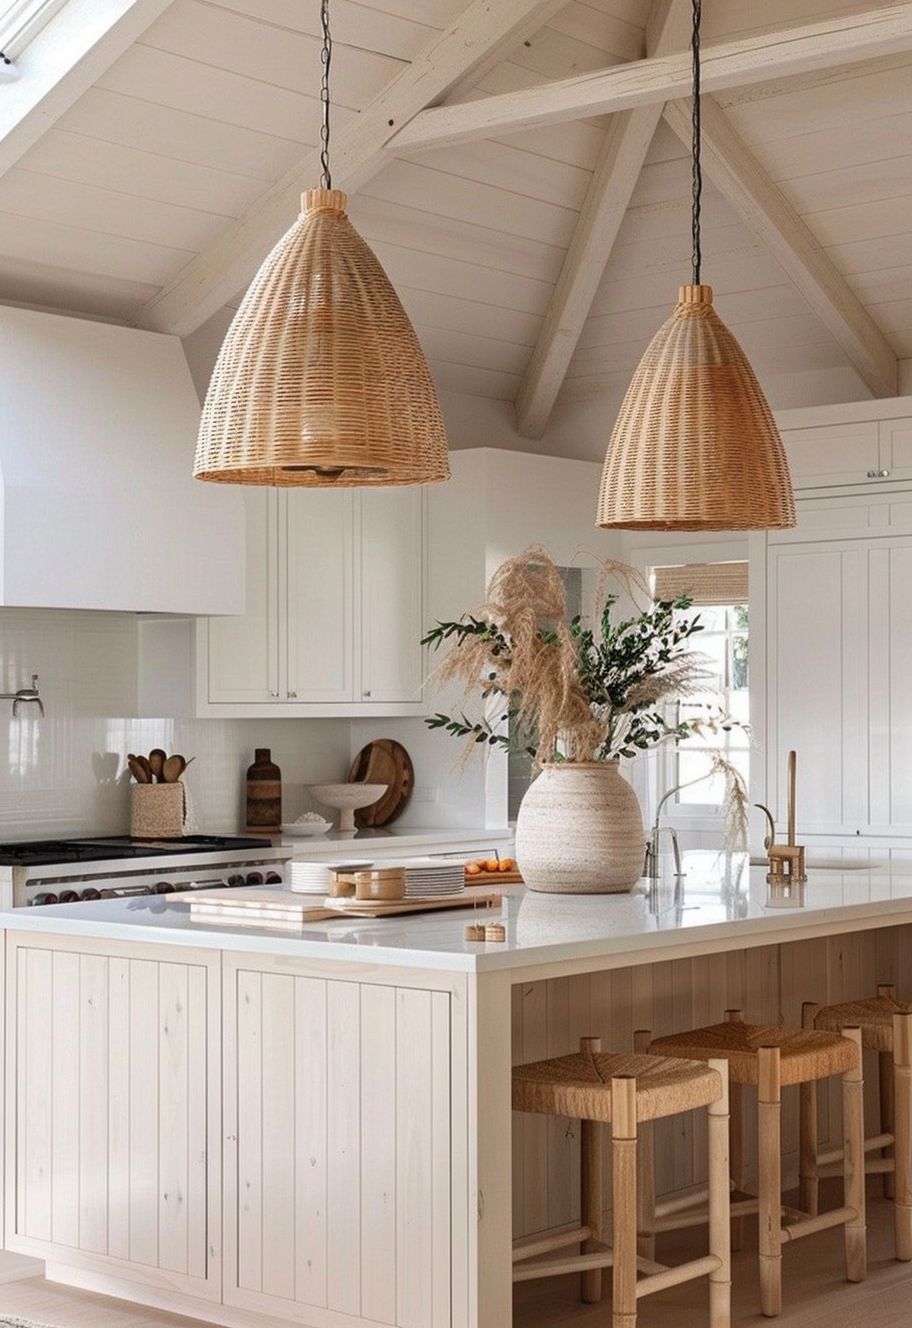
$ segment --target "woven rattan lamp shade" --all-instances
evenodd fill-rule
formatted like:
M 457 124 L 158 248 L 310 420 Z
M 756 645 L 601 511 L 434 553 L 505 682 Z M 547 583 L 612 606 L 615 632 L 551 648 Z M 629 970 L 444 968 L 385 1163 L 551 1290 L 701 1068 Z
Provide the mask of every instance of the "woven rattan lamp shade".
M 742 349 L 712 308 L 712 287 L 702 285 L 681 286 L 678 305 L 646 349 L 625 396 L 607 450 L 598 499 L 596 525 L 608 528 L 671 530 L 739 530 L 785 528 L 797 524 L 786 455 L 770 409 Z
M 322 487 L 419 484 L 449 478 L 446 435 L 435 389 L 415 332 L 381 264 L 345 216 L 346 196 L 341 191 L 321 188 L 303 194 L 301 216 L 265 259 L 234 318 L 217 359 L 204 406 L 194 465 L 196 478 L 227 483 Z

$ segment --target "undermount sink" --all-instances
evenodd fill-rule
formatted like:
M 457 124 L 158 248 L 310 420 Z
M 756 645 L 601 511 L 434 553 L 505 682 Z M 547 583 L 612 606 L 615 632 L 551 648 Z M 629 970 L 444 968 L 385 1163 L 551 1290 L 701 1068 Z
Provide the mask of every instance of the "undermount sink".
M 875 860 L 848 858 L 807 858 L 805 864 L 808 871 L 826 870 L 837 871 L 847 871 L 876 869 L 884 864 Z M 766 856 L 751 856 L 749 862 L 751 866 L 768 866 L 768 860 Z

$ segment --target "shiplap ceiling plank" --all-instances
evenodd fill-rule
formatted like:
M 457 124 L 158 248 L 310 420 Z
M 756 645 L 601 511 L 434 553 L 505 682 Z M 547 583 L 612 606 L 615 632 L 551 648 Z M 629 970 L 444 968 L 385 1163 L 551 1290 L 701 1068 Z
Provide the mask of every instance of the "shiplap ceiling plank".
M 692 78 L 690 54 L 648 58 L 597 72 L 455 106 L 431 107 L 419 113 L 390 140 L 390 148 L 399 153 L 413 153 L 575 118 L 612 113 L 687 96 Z M 912 46 L 912 0 L 898 4 L 704 47 L 701 56 L 701 84 L 705 93 L 827 69 L 836 64 L 850 64 L 907 50 Z
M 359 114 L 357 120 L 335 135 L 332 160 L 333 186 L 354 192 L 374 176 L 387 161 L 387 146 L 398 125 L 445 94 L 483 61 L 503 51 L 545 22 L 561 6 L 562 0 L 475 0 L 460 17 Z M 302 183 L 317 182 L 320 175 L 317 154 L 309 153 L 266 193 L 214 246 L 192 262 L 144 309 L 138 321 L 145 327 L 183 334 L 195 329 L 244 286 L 298 213 Z
M 0 105 L 0 176 L 9 169 L 98 78 L 168 6 L 171 0 L 110 0 L 103 5 L 94 0 L 70 0 L 32 40 L 18 62 L 19 78 L 4 85 Z
M 641 173 L 662 110 L 659 106 L 646 106 L 615 117 L 590 182 L 571 244 L 547 311 L 540 336 L 527 367 L 516 403 L 517 431 L 525 437 L 542 438 L 607 262 Z M 691 28 L 690 6 L 679 0 L 657 0 L 647 28 L 647 50 L 658 57 L 686 45 Z
M 799 289 L 809 306 L 841 347 L 874 396 L 893 396 L 897 389 L 897 358 L 890 344 L 817 241 L 752 156 L 713 99 L 707 95 L 702 104 L 702 157 L 708 177 L 732 204 Z M 690 102 L 667 105 L 665 115 L 668 122 L 685 142 L 692 132 Z

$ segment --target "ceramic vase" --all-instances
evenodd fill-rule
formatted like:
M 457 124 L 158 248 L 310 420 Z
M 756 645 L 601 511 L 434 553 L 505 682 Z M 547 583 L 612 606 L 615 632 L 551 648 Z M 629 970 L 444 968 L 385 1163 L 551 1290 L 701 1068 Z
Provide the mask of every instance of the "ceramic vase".
M 515 854 L 524 882 L 530 890 L 559 894 L 586 894 L 630 891 L 643 874 L 645 834 L 637 795 L 620 772 L 618 762 L 560 763 L 545 765 L 522 798 L 516 825 Z

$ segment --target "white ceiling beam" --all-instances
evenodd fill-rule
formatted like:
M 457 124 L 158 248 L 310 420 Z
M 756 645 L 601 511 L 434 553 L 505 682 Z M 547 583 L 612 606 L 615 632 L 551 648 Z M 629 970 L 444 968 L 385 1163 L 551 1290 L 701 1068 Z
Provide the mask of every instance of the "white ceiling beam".
M 426 107 L 435 103 L 478 68 L 486 67 L 547 22 L 566 0 L 475 0 L 443 33 L 342 130 L 334 134 L 331 154 L 332 186 L 353 194 L 378 172 L 388 159 L 390 142 L 400 126 Z M 320 175 L 319 153 L 311 150 L 209 249 L 185 266 L 172 282 L 147 304 L 134 321 L 146 328 L 187 336 L 247 286 L 258 267 L 299 214 L 301 190 L 317 185 Z
M 0 176 L 6 173 L 43 134 L 68 110 L 171 4 L 171 0 L 70 0 L 30 42 L 16 61 L 17 79 L 3 85 L 0 101 Z
M 701 103 L 701 161 L 706 173 L 786 273 L 876 397 L 896 396 L 898 388 L 898 359 L 884 335 L 803 222 L 742 141 L 717 102 L 705 95 Z M 665 106 L 665 117 L 672 129 L 690 147 L 692 130 L 690 99 Z
M 418 114 L 389 143 L 398 156 L 578 119 L 584 119 L 682 98 L 689 94 L 692 76 L 689 53 L 646 59 L 458 105 L 433 107 Z M 912 0 L 897 4 L 702 47 L 701 84 L 706 94 L 888 56 L 912 48 Z
M 528 438 L 542 438 L 634 190 L 662 112 L 658 104 L 623 113 L 614 118 L 595 169 L 568 251 L 515 403 L 518 433 Z M 656 0 L 647 26 L 647 50 L 659 56 L 687 45 L 692 25 L 690 0 Z

